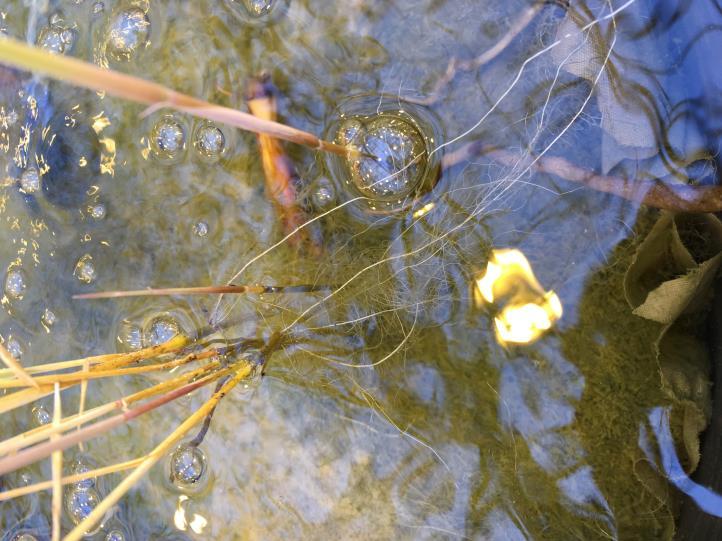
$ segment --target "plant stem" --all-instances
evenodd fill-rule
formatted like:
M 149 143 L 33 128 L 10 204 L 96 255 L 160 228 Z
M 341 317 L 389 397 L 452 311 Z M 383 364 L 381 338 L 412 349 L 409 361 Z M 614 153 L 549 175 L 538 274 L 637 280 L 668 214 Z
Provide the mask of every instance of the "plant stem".
M 564 180 L 580 184 L 597 191 L 615 195 L 631 201 L 652 207 L 677 212 L 704 213 L 722 212 L 722 186 L 697 186 L 675 183 L 666 183 L 661 180 L 649 180 L 631 179 L 602 175 L 574 164 L 563 158 L 555 156 L 543 156 L 538 158 L 528 170 L 556 176 Z M 467 144 L 456 151 L 445 156 L 442 162 L 442 168 L 447 169 L 479 155 L 485 155 L 497 162 L 513 168 L 519 164 L 519 156 L 506 150 L 495 149 L 477 141 Z
M 78 371 L 78 372 L 41 376 L 34 379 L 41 385 L 51 385 L 57 383 L 70 383 L 77 384 L 83 381 L 121 376 L 134 375 L 152 372 L 167 370 L 198 360 L 210 358 L 219 354 L 218 350 L 213 349 L 205 351 L 199 352 L 189 354 L 181 358 L 167 362 L 127 368 L 121 368 L 105 370 Z M 23 387 L 28 386 L 25 382 L 17 380 L 7 380 L 5 381 L 0 381 L 0 389 Z
M 32 386 L 39 390 L 39 385 L 26 371 L 13 355 L 0 343 L 0 359 L 8 368 L 11 373 L 24 382 L 26 386 Z
M 224 285 L 220 286 L 196 287 L 185 287 L 114 291 L 87 293 L 74 295 L 72 299 L 84 300 L 150 296 L 190 295 L 229 294 L 242 294 L 255 293 L 259 294 L 312 292 L 330 290 L 330 286 L 308 285 L 280 286 L 250 285 Z
M 106 69 L 78 59 L 51 54 L 37 47 L 27 45 L 14 39 L 4 37 L 0 42 L 0 62 L 19 68 L 41 73 L 59 80 L 92 90 L 108 93 L 117 97 L 155 108 L 164 106 L 199 117 L 233 126 L 245 130 L 289 141 L 312 148 L 345 156 L 356 153 L 354 149 L 323 140 L 310 133 L 277 122 L 259 119 L 247 113 L 213 104 L 137 77 Z
M 52 500 L 51 504 L 52 520 L 52 541 L 60 541 L 60 519 L 62 507 L 62 462 L 63 454 L 62 449 L 59 449 L 52 453 L 51 463 L 52 473 Z M 58 427 L 62 418 L 60 387 L 57 382 L 54 387 L 54 405 L 53 426 Z M 54 440 L 58 437 L 54 435 Z
M 249 375 L 251 371 L 250 365 L 246 364 L 238 368 L 234 376 L 218 391 L 164 440 L 150 452 L 142 463 L 132 472 L 79 524 L 66 536 L 65 541 L 80 541 L 89 530 L 103 518 L 106 514 L 163 456 L 195 426 L 203 420 L 211 410 L 215 408 L 219 401 L 241 381 Z
M 60 478 L 61 484 L 64 485 L 76 483 L 88 479 L 107 475 L 136 467 L 143 461 L 145 457 L 139 458 L 84 472 Z M 44 490 L 53 489 L 53 481 L 44 481 L 38 483 L 0 492 L 0 502 L 9 500 Z
M 17 454 L 0 459 L 0 475 L 2 475 L 41 460 L 56 451 L 66 449 L 81 442 L 103 434 L 134 419 L 143 414 L 156 409 L 180 397 L 188 394 L 207 384 L 210 380 L 194 382 L 172 391 L 149 402 L 118 415 L 95 423 L 75 432 L 61 436 L 54 440 L 34 446 Z
M 0 456 L 4 456 L 49 438 L 54 434 L 64 432 L 92 421 L 114 411 L 123 409 L 139 401 L 179 387 L 188 382 L 198 380 L 217 379 L 218 375 L 211 373 L 220 367 L 220 362 L 214 362 L 193 371 L 114 401 L 96 407 L 84 412 L 63 419 L 57 427 L 50 424 L 35 428 L 0 442 Z

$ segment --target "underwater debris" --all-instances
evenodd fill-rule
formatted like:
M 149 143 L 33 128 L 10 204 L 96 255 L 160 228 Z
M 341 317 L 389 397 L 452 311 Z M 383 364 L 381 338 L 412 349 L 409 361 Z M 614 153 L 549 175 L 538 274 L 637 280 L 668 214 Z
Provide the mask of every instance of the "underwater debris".
M 259 133 L 258 138 L 268 197 L 272 199 L 279 211 L 282 220 L 284 236 L 292 235 L 289 240 L 297 250 L 305 245 L 315 255 L 321 254 L 320 231 L 316 228 L 300 227 L 308 222 L 307 214 L 301 204 L 300 195 L 301 181 L 290 158 L 286 155 L 280 142 L 276 139 Z M 253 115 L 264 120 L 276 122 L 277 118 L 277 107 L 276 90 L 269 78 L 266 76 L 249 80 L 247 93 L 248 107 Z

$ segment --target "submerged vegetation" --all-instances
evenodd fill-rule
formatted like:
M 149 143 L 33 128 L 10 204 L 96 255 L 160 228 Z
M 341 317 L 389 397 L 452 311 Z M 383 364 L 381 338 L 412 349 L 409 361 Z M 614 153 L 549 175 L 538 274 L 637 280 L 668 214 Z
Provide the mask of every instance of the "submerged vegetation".
M 7 259 L 0 325 L 0 416 L 0 525 L 4 541 L 68 539 L 275 538 L 672 539 L 680 502 L 670 483 L 669 453 L 682 465 L 672 484 L 687 483 L 700 462 L 700 436 L 710 420 L 710 352 L 704 332 L 722 251 L 722 188 L 713 178 L 714 144 L 678 148 L 665 112 L 624 132 L 620 117 L 638 109 L 634 62 L 620 53 L 653 33 L 633 32 L 641 9 L 634 0 L 569 3 L 513 2 L 508 7 L 459 0 L 458 13 L 442 4 L 352 2 L 332 13 L 318 1 L 148 2 L 136 0 L 76 5 L 40 16 L 38 1 L 1 11 L 3 22 L 18 16 L 28 27 L 0 38 L 0 139 L 4 180 L 0 182 L 0 220 L 5 228 L 0 256 Z M 666 448 L 661 419 L 667 423 L 675 442 Z M 475 16 L 483 31 L 466 29 Z

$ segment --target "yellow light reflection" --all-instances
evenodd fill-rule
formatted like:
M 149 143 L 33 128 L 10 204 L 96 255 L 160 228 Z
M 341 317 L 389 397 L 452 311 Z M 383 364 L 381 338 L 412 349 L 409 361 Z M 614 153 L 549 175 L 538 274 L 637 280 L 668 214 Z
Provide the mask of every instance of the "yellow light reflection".
M 418 219 L 429 213 L 429 212 L 435 208 L 435 203 L 431 202 L 425 205 L 417 210 L 413 213 L 413 217 Z
M 545 292 L 536 278 L 530 265 L 523 253 L 515 249 L 493 250 L 484 274 L 476 280 L 475 298 L 478 305 L 493 304 L 501 307 L 495 318 L 496 337 L 503 346 L 510 343 L 519 344 L 527 344 L 536 340 L 546 331 L 550 329 L 563 313 L 562 305 L 557 295 L 552 291 Z
M 174 524 L 177 529 L 181 531 L 186 531 L 190 527 L 191 531 L 197 534 L 201 534 L 208 524 L 208 520 L 203 516 L 197 513 L 193 513 L 191 519 L 188 520 L 185 507 L 187 503 L 190 503 L 189 497 L 185 495 L 180 495 L 178 499 L 176 510 L 174 514 Z

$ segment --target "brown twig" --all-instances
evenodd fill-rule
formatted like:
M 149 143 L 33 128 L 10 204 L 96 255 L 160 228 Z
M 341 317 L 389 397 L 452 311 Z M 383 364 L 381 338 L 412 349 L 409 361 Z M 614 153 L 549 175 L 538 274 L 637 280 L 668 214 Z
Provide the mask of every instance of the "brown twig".
M 324 291 L 332 288 L 327 286 L 309 285 L 281 286 L 247 285 L 224 285 L 222 286 L 165 288 L 100 292 L 89 293 L 73 295 L 72 299 L 84 300 L 118 298 L 150 296 L 193 295 L 224 294 L 242 294 L 255 293 L 259 294 L 313 292 Z
M 631 201 L 652 207 L 677 212 L 702 213 L 710 213 L 722 212 L 722 186 L 696 186 L 673 183 L 666 183 L 660 180 L 627 179 L 599 174 L 576 165 L 563 158 L 554 156 L 542 156 L 531 166 L 530 171 L 550 174 L 571 182 L 577 183 L 598 191 L 618 196 Z M 472 142 L 456 151 L 443 156 L 442 167 L 446 169 L 480 155 L 486 156 L 501 164 L 511 167 L 519 165 L 519 156 L 509 151 L 494 149 L 479 142 Z
M 514 39 L 518 35 L 528 26 L 543 7 L 543 3 L 539 2 L 532 5 L 525 10 L 496 44 L 480 55 L 470 60 L 462 61 L 455 57 L 450 60 L 445 73 L 435 84 L 432 90 L 426 98 L 404 97 L 404 101 L 426 106 L 432 105 L 440 99 L 445 88 L 449 85 L 459 72 L 475 71 L 490 62 L 502 53 Z

